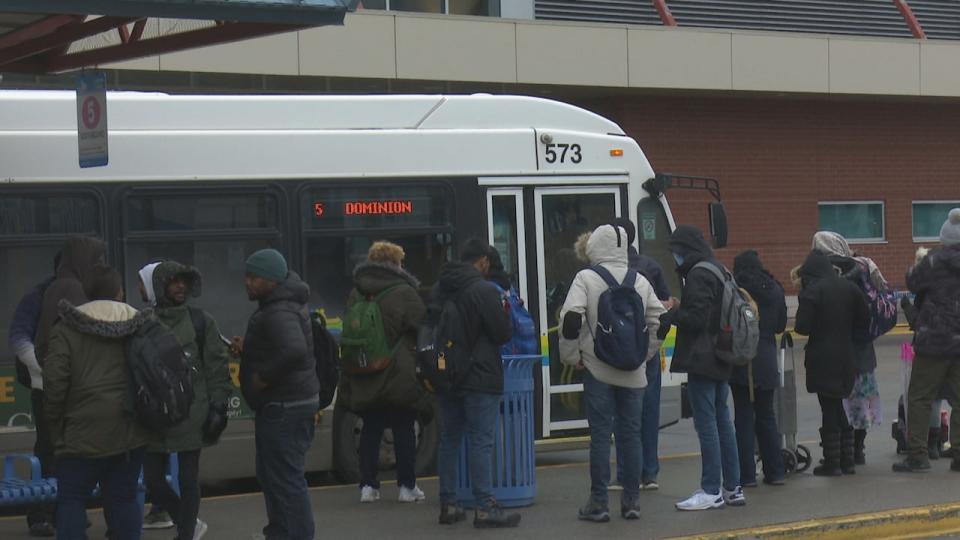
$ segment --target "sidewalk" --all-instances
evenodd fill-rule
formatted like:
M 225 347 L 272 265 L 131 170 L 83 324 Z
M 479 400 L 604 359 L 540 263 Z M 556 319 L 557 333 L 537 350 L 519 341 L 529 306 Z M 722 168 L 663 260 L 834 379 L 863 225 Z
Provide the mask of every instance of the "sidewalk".
M 452 532 L 463 538 L 586 538 L 600 534 L 636 538 L 663 538 L 742 529 L 813 519 L 828 526 L 815 533 L 786 535 L 781 527 L 775 536 L 821 537 L 837 516 L 960 501 L 960 473 L 949 472 L 949 460 L 936 461 L 931 474 L 892 474 L 893 452 L 875 452 L 871 463 L 857 469 L 857 475 L 835 478 L 818 478 L 808 472 L 790 477 L 785 487 L 764 486 L 746 490 L 748 506 L 682 514 L 672 505 L 698 487 L 699 457 L 687 455 L 663 460 L 659 491 L 641 493 L 642 518 L 629 523 L 618 516 L 619 492 L 611 492 L 612 521 L 607 524 L 589 524 L 576 520 L 576 510 L 586 499 L 589 479 L 584 452 L 576 451 L 554 456 L 542 454 L 540 463 L 563 460 L 561 464 L 541 466 L 538 470 L 538 493 L 535 505 L 520 510 L 524 517 L 519 529 L 499 532 L 475 531 L 469 521 L 452 527 L 437 526 L 437 479 L 422 479 L 420 484 L 429 497 L 425 504 L 397 504 L 395 484 L 384 484 L 382 501 L 369 505 L 359 505 L 356 486 L 332 486 L 311 489 L 318 538 L 352 538 L 403 539 L 448 537 Z M 264 525 L 265 514 L 260 493 L 204 499 L 200 516 L 210 524 L 207 540 L 248 539 Z M 0 539 L 27 539 L 23 517 L 0 518 Z M 90 539 L 103 538 L 102 514 L 91 511 Z M 883 522 L 891 524 L 889 535 L 874 529 L 864 538 L 881 538 L 893 535 L 898 517 L 894 514 Z M 173 530 L 147 531 L 143 537 L 148 540 L 170 539 Z M 945 520 L 942 532 L 956 526 L 956 520 Z M 743 532 L 735 537 L 754 537 L 755 533 Z

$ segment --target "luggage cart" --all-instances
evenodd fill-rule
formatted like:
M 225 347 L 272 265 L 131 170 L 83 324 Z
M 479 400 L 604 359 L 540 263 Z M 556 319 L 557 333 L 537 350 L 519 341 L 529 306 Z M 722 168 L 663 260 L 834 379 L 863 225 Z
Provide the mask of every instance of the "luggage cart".
M 789 474 L 802 472 L 808 469 L 812 462 L 810 451 L 804 446 L 797 443 L 797 386 L 796 382 L 794 349 L 792 336 L 788 331 L 781 336 L 778 358 L 779 386 L 776 391 L 778 428 L 783 438 L 783 446 L 782 450 L 785 472 Z

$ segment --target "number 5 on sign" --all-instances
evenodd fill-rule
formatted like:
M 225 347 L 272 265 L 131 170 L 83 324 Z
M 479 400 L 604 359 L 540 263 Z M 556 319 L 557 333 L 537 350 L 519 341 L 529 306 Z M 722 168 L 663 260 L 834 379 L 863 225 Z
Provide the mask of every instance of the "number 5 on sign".
M 76 94 L 77 110 L 79 166 L 82 168 L 108 165 L 107 105 L 106 96 L 106 78 L 104 72 L 82 72 L 78 78 Z

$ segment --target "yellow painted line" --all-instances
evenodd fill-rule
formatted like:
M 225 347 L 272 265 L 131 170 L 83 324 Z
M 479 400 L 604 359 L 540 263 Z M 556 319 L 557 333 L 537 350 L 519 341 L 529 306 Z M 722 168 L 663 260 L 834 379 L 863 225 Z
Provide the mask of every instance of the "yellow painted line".
M 928 537 L 932 535 L 948 534 L 960 531 L 960 503 L 943 504 L 850 515 L 831 518 L 822 518 L 768 526 L 749 528 L 673 538 L 668 540 L 728 540 L 746 538 L 814 538 L 828 540 L 906 539 Z

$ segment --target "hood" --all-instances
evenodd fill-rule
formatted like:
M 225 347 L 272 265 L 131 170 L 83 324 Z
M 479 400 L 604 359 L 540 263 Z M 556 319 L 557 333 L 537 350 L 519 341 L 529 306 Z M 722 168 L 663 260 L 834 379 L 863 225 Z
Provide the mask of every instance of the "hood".
M 827 256 L 822 252 L 818 250 L 812 250 L 801 267 L 799 273 L 805 287 L 817 281 L 831 277 L 837 277 L 837 273 Z
M 854 254 L 847 241 L 842 235 L 831 231 L 820 231 L 814 234 L 812 244 L 812 249 L 820 251 L 828 255 L 833 255 L 843 257 L 852 258 Z
M 153 270 L 152 277 L 152 286 L 154 290 L 154 297 L 158 304 L 167 306 L 173 304 L 166 299 L 166 287 L 173 279 L 179 276 L 183 276 L 186 280 L 188 291 L 186 296 L 195 297 L 200 297 L 202 290 L 202 280 L 200 272 L 194 267 L 174 261 L 163 261 Z
M 585 264 L 590 264 L 589 258 L 586 251 L 587 243 L 592 233 L 586 232 L 580 235 L 575 242 L 574 246 L 574 250 L 577 260 Z
M 586 254 L 591 265 L 597 265 L 603 263 L 609 263 L 626 265 L 628 261 L 627 243 L 627 234 L 623 228 L 610 225 L 601 225 L 594 230 L 587 241 L 586 248 Z
M 436 288 L 437 297 L 437 301 L 441 303 L 473 283 L 484 279 L 480 272 L 470 263 L 464 262 L 448 262 L 442 267 Z
M 104 300 L 99 300 L 86 303 L 79 306 L 74 306 L 65 300 L 61 300 L 58 306 L 59 315 L 63 324 L 84 334 L 113 339 L 118 339 L 126 337 L 134 333 L 153 313 L 149 310 L 139 311 L 127 304 L 120 302 Z
M 104 262 L 106 247 L 104 242 L 95 238 L 85 236 L 81 237 L 75 236 L 68 239 L 62 251 L 59 265 L 56 274 L 58 278 L 74 278 L 80 281 L 85 291 L 89 291 L 93 277 L 93 270 L 96 265 Z
M 157 302 L 156 293 L 153 280 L 153 275 L 156 268 L 161 263 L 152 263 L 148 264 L 139 270 L 138 274 L 146 292 L 148 299 L 149 306 L 156 306 Z
M 274 289 L 261 303 L 261 305 L 274 302 L 283 301 L 289 301 L 304 305 L 308 302 L 310 294 L 310 288 L 300 277 L 297 273 L 289 270 L 287 278 Z
M 671 251 L 680 255 L 684 258 L 684 262 L 682 266 L 677 269 L 681 275 L 686 275 L 694 265 L 702 261 L 714 258 L 714 254 L 712 249 L 704 238 L 703 234 L 698 228 L 688 225 L 680 225 L 675 229 L 670 238 L 669 245 Z
M 366 261 L 357 265 L 353 274 L 353 280 L 359 292 L 366 295 L 374 295 L 387 288 L 399 282 L 405 282 L 415 289 L 419 288 L 420 282 L 414 276 L 399 266 L 387 263 Z
M 770 273 L 763 267 L 758 254 L 755 250 L 748 250 L 734 257 L 734 277 L 738 285 L 744 288 L 758 301 L 776 290 L 774 286 L 776 281 Z

